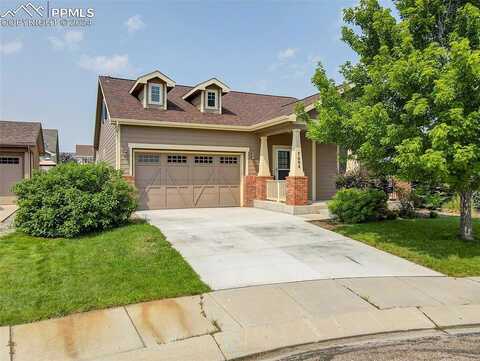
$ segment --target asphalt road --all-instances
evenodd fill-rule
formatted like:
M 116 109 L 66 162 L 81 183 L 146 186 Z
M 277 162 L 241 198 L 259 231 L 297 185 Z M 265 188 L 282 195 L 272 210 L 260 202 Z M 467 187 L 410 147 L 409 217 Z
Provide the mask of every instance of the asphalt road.
M 344 347 L 305 352 L 283 358 L 279 356 L 278 361 L 388 361 L 442 361 L 446 360 L 465 361 L 480 360 L 480 334 L 472 334 L 474 335 L 453 336 L 404 341 L 393 343 L 373 344 L 351 347 Z

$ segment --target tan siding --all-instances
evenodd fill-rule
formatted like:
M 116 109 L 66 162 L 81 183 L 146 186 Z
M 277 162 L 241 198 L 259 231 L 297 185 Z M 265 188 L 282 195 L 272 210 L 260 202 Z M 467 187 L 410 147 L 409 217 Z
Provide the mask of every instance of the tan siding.
M 167 144 L 215 146 L 248 147 L 255 160 L 250 160 L 248 169 L 256 168 L 256 161 L 259 156 L 259 140 L 256 135 L 249 133 L 192 129 L 166 128 L 162 128 L 143 126 L 121 126 L 121 147 L 120 151 L 121 157 L 121 168 L 126 175 L 130 171 L 129 160 L 130 154 L 128 144 L 131 143 L 154 144 Z
M 110 123 L 109 118 L 105 122 L 101 122 L 100 131 L 98 152 L 97 153 L 97 160 L 105 162 L 115 168 L 116 162 L 116 134 L 115 125 Z
M 335 181 L 337 174 L 337 146 L 333 144 L 317 144 L 317 199 L 322 200 L 331 198 L 336 193 L 335 185 Z

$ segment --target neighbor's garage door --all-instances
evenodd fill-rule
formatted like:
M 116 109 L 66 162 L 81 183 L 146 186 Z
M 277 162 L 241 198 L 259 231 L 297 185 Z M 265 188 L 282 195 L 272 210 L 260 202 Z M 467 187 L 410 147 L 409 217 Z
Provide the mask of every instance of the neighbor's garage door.
M 174 153 L 170 154 L 160 153 L 149 153 L 137 152 L 135 162 L 135 181 L 139 194 L 139 209 L 214 207 L 240 206 L 240 156 L 234 155 L 190 154 Z
M 23 178 L 23 157 L 19 155 L 0 154 L 0 204 L 10 203 L 15 199 L 12 190 L 13 185 L 19 181 Z

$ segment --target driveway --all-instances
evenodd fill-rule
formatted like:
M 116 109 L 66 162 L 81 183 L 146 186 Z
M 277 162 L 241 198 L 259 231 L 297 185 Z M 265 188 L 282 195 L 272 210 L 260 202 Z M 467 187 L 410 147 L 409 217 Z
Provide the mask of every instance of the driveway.
M 160 229 L 171 243 L 184 257 L 207 284 L 214 290 L 266 284 L 320 279 L 361 277 L 396 276 L 437 276 L 441 274 L 309 223 L 300 217 L 253 208 L 199 208 L 193 209 L 142 211 L 138 213 Z

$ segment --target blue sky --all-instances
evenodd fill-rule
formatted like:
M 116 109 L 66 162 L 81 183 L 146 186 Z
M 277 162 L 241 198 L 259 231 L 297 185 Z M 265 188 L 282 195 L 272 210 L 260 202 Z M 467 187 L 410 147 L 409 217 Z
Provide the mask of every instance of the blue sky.
M 62 151 L 72 151 L 75 144 L 92 144 L 97 77 L 100 74 L 131 78 L 158 69 L 180 84 L 192 85 L 215 76 L 222 80 L 235 90 L 304 97 L 316 92 L 310 81 L 317 61 L 322 61 L 330 75 L 339 81 L 338 66 L 347 60 L 355 60 L 355 55 L 340 39 L 340 32 L 342 8 L 356 4 L 354 0 L 278 1 L 77 1 L 51 1 L 54 5 L 66 7 L 90 7 L 95 9 L 94 25 L 88 27 L 52 28 L 0 28 L 0 118 L 10 120 L 40 120 L 45 128 L 59 128 Z M 2 12 L 18 5 L 19 1 L 2 1 L 0 8 Z

